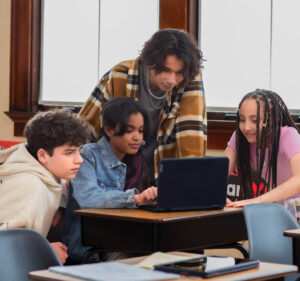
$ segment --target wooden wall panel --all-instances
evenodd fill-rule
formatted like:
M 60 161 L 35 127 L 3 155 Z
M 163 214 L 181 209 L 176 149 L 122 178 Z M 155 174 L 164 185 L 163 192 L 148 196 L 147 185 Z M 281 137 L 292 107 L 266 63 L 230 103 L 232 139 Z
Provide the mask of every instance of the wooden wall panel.
M 199 0 L 160 0 L 160 13 L 159 17 L 160 23 L 160 29 L 167 28 L 173 28 L 182 29 L 186 31 L 194 36 L 197 41 L 198 39 L 198 6 Z
M 38 109 L 39 84 L 40 76 L 40 46 L 41 10 L 41 0 L 12 0 L 11 5 L 11 37 L 10 60 L 10 101 L 9 112 L 5 112 L 14 122 L 14 136 L 23 136 L 23 128 L 27 121 Z
M 216 149 L 223 150 L 227 147 L 227 143 L 235 129 L 235 121 L 224 121 L 208 120 L 208 134 L 207 139 L 208 137 L 207 145 L 208 143 L 207 148 L 210 149 Z

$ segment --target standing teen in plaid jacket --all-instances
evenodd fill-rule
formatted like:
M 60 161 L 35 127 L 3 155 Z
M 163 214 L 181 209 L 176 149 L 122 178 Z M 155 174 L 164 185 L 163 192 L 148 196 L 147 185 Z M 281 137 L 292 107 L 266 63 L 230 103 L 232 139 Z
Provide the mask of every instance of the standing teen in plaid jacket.
M 97 137 L 99 137 L 101 124 L 100 115 L 102 105 L 112 97 L 125 96 L 134 97 L 144 108 L 148 115 L 150 122 L 150 131 L 142 151 L 148 163 L 153 179 L 157 174 L 158 161 L 163 158 L 200 157 L 205 155 L 207 138 L 207 122 L 205 100 L 201 72 L 202 54 L 196 43 L 188 34 L 181 30 L 171 29 L 162 29 L 155 33 L 145 44 L 139 57 L 134 60 L 124 61 L 115 66 L 103 76 L 79 113 L 81 117 L 86 118 L 93 127 Z

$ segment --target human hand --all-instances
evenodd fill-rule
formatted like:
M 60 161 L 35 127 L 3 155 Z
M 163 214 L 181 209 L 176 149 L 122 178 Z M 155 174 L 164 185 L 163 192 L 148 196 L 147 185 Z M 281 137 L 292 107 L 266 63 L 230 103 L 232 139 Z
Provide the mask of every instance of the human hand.
M 233 202 L 228 198 L 226 198 L 226 206 L 230 204 L 231 203 Z
M 141 193 L 134 196 L 134 199 L 136 204 L 140 204 L 151 203 L 155 201 L 157 197 L 157 187 L 152 186 L 148 188 Z
M 60 259 L 63 264 L 65 263 L 68 257 L 67 250 L 68 250 L 67 246 L 60 242 L 55 242 L 51 243 L 51 245 L 54 250 Z
M 234 207 L 234 208 L 238 207 L 242 207 L 250 204 L 254 204 L 259 203 L 259 202 L 257 198 L 252 198 L 254 199 L 249 199 L 238 201 L 231 201 L 228 199 L 230 202 L 228 202 L 226 203 L 226 207 Z

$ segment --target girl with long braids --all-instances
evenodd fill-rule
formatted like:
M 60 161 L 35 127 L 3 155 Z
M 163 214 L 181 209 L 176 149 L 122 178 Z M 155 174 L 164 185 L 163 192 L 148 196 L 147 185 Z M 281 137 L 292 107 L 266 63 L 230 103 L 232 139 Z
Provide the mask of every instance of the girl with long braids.
M 254 203 L 273 202 L 277 202 L 282 204 L 290 210 L 296 218 L 295 198 L 300 197 L 300 139 L 299 130 L 292 119 L 284 102 L 279 95 L 271 91 L 258 89 L 245 95 L 239 105 L 237 113 L 236 129 L 232 136 L 224 153 L 230 159 L 229 170 L 229 175 L 235 169 L 237 169 L 243 200 L 230 202 L 227 198 L 227 206 L 234 207 L 238 207 Z M 260 186 L 262 182 L 266 183 L 265 193 L 262 195 L 257 194 L 257 189 L 252 186 Z

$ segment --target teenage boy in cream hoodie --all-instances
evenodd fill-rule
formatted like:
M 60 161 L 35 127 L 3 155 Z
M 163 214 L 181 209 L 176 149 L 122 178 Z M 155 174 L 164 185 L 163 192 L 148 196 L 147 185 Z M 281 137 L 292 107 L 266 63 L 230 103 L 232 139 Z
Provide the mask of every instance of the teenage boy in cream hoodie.
M 65 110 L 55 110 L 51 111 L 37 113 L 27 124 L 24 132 L 28 143 L 23 143 L 2 151 L 0 151 L 0 229 L 19 228 L 27 228 L 35 230 L 46 236 L 61 202 L 62 196 L 62 184 L 61 179 L 70 180 L 74 178 L 79 169 L 82 159 L 79 152 L 81 146 L 88 141 L 87 137 L 91 135 L 91 130 L 88 124 L 84 120 L 77 118 L 75 114 Z M 52 243 L 53 248 L 64 263 L 67 256 L 67 247 L 60 242 Z

